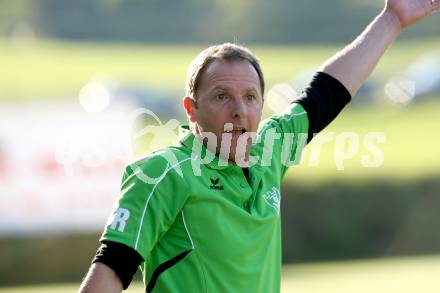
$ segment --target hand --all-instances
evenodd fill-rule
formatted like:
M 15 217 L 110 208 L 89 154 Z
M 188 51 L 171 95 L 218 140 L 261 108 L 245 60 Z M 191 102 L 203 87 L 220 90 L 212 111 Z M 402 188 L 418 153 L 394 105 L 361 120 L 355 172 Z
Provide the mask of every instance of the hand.
M 385 11 L 391 13 L 397 18 L 400 23 L 402 29 L 422 19 L 436 10 L 440 8 L 440 0 L 435 0 L 433 3 L 432 0 L 386 0 Z

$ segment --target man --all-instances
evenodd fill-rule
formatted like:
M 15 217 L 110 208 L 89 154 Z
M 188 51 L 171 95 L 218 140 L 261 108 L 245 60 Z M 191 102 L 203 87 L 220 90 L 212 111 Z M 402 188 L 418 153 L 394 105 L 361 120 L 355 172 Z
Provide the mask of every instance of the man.
M 191 127 L 182 128 L 182 137 L 177 145 L 157 152 L 127 167 L 123 177 L 120 199 L 101 239 L 102 243 L 79 292 L 120 292 L 127 287 L 138 267 L 142 270 L 147 292 L 280 292 L 281 255 L 279 206 L 280 202 L 279 187 L 287 167 L 298 159 L 304 140 L 302 134 L 308 139 L 328 125 L 357 91 L 369 75 L 386 49 L 405 27 L 423 18 L 440 7 L 439 3 L 428 0 L 387 0 L 384 9 L 356 40 L 324 64 L 300 98 L 285 112 L 260 123 L 264 90 L 264 79 L 257 60 L 247 49 L 230 44 L 211 47 L 202 52 L 194 61 L 189 71 L 186 94 L 183 103 Z

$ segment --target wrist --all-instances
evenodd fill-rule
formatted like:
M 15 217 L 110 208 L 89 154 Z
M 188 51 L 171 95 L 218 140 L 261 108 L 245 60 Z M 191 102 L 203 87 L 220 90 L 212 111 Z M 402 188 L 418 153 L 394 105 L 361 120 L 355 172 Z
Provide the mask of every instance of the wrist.
M 386 29 L 393 33 L 396 36 L 400 34 L 400 33 L 403 29 L 404 28 L 399 18 L 396 14 L 396 13 L 386 8 L 377 16 L 378 20 L 383 21 L 385 25 Z

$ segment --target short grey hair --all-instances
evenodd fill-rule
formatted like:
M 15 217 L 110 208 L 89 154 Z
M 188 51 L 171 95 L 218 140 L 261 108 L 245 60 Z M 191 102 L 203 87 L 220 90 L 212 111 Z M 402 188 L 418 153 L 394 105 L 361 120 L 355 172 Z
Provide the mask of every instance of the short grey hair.
M 253 66 L 257 73 L 259 78 L 261 91 L 262 95 L 264 95 L 265 83 L 263 74 L 257 57 L 246 47 L 230 43 L 226 43 L 218 45 L 210 46 L 198 54 L 198 55 L 191 63 L 188 69 L 185 91 L 186 96 L 192 97 L 193 99 L 197 100 L 197 92 L 203 72 L 209 64 L 216 60 L 225 60 L 229 61 L 244 60 L 248 61 Z

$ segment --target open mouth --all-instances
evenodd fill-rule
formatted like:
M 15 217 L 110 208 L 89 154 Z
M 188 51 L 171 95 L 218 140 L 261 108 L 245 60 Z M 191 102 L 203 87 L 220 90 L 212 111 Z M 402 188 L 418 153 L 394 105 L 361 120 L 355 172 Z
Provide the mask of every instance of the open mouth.
M 246 131 L 246 129 L 244 128 L 238 127 L 234 127 L 231 131 L 227 131 L 227 132 L 241 135 L 242 133 L 243 135 Z
M 235 131 L 241 133 L 239 134 L 244 134 L 246 131 L 246 129 L 244 128 L 235 128 L 231 131 Z
M 247 129 L 244 127 L 235 125 L 235 126 L 231 123 L 227 123 L 226 125 L 225 123 L 224 132 L 227 133 L 231 133 L 235 135 L 239 135 L 243 134 L 247 132 Z

